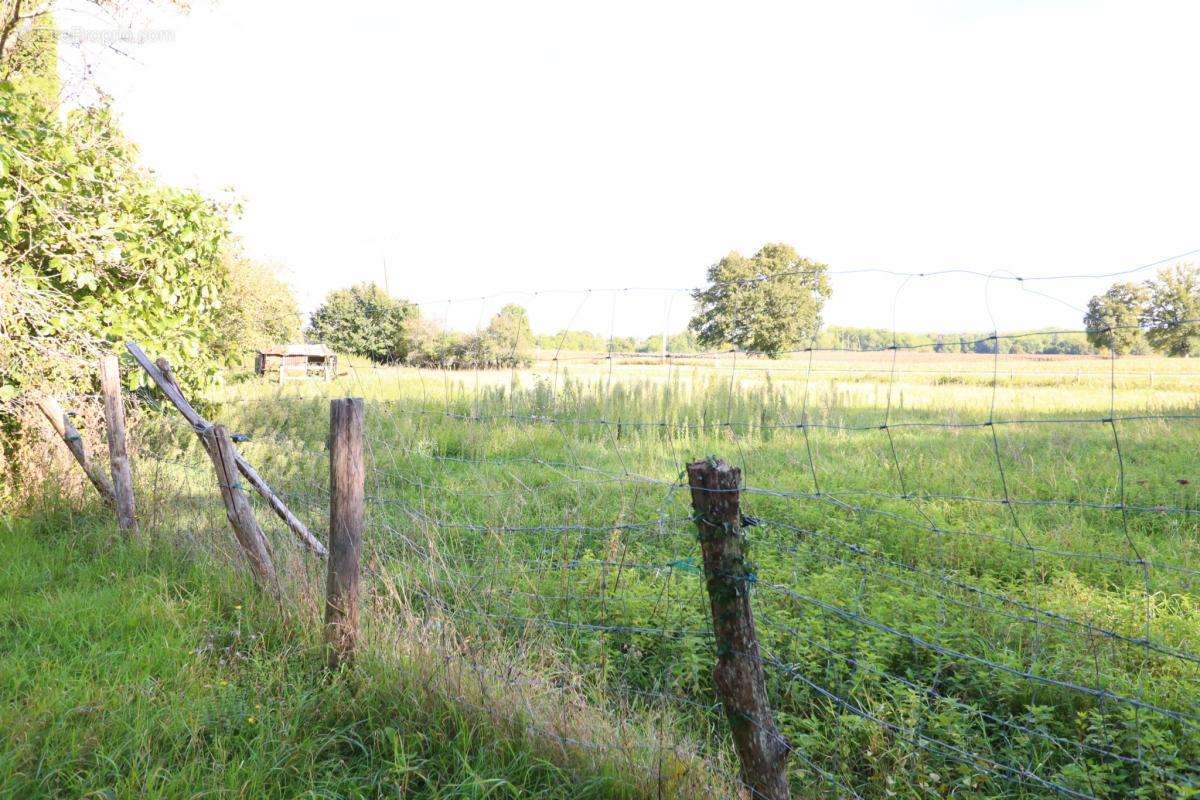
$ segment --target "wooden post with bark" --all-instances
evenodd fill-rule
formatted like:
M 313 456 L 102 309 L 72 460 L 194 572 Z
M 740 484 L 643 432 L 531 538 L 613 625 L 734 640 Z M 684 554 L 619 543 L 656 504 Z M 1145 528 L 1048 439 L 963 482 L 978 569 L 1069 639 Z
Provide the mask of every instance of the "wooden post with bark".
M 163 392 L 185 419 L 203 440 L 203 432 L 212 426 L 199 414 L 186 398 L 175 380 L 170 364 L 161 357 L 156 363 L 151 361 L 136 343 L 130 342 L 125 346 L 147 374 Z M 326 557 L 326 548 L 289 509 L 248 461 L 235 450 L 234 457 L 238 469 L 252 487 L 257 491 L 272 510 L 296 536 L 304 547 L 322 557 Z
M 89 458 L 81 435 L 71 422 L 67 414 L 55 398 L 48 396 L 36 397 L 36 403 L 79 464 L 105 504 L 115 510 L 117 505 L 115 492 L 111 482 L 101 466 Z
M 240 480 L 235 458 L 236 452 L 227 427 L 217 424 L 204 432 L 202 436 L 215 469 L 228 520 L 250 563 L 251 570 L 260 587 L 277 597 L 280 593 L 276 572 L 269 551 L 265 536 L 254 515 L 248 498 Z
M 352 664 L 359 631 L 359 579 L 364 511 L 364 495 L 365 473 L 363 447 L 363 402 L 361 397 L 331 400 L 329 442 L 330 464 L 330 530 L 325 617 L 325 633 L 329 668 L 335 670 L 344 664 Z
M 104 414 L 107 432 L 110 463 L 116 500 L 116 509 L 119 529 L 131 533 L 137 533 L 137 526 L 132 477 L 125 436 L 125 416 L 121 393 L 121 385 L 118 359 L 114 354 L 102 358 L 100 363 L 101 385 L 104 403 Z
M 768 700 L 750 600 L 752 572 L 746 562 L 739 499 L 741 471 L 724 461 L 711 458 L 686 465 L 695 520 L 698 529 L 715 638 L 717 658 L 714 681 L 729 722 L 736 751 L 742 767 L 742 778 L 754 796 L 772 800 L 787 800 L 790 791 L 785 767 L 790 747 L 775 725 Z

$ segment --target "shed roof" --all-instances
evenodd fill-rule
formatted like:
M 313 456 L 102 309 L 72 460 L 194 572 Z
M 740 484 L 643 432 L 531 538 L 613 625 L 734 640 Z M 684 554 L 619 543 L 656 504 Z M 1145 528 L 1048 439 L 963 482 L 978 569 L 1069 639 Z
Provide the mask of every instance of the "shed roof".
M 272 356 L 296 356 L 329 357 L 335 354 L 323 344 L 312 344 L 300 343 L 296 344 L 273 345 L 259 350 L 260 354 Z

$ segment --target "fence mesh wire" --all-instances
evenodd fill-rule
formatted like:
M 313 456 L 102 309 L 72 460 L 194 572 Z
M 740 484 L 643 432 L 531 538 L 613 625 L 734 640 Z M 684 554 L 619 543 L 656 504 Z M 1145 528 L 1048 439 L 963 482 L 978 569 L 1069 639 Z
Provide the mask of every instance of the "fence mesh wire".
M 1200 621 L 1197 607 L 1198 500 L 1192 484 L 1200 435 L 1195 370 L 1187 360 L 1079 357 L 1035 358 L 1002 352 L 1011 336 L 990 334 L 990 354 L 946 356 L 923 344 L 854 351 L 811 346 L 772 361 L 743 352 L 586 354 L 546 348 L 501 370 L 449 363 L 423 369 L 344 362 L 337 381 L 241 381 L 203 398 L 205 415 L 248 437 L 239 448 L 308 527 L 324 539 L 328 509 L 328 398 L 354 395 L 366 399 L 368 636 L 386 643 L 417 637 L 476 687 L 462 698 L 493 713 L 504 708 L 533 734 L 562 747 L 629 761 L 663 795 L 730 796 L 740 781 L 713 681 L 714 643 L 684 464 L 714 453 L 743 469 L 742 508 L 751 555 L 753 605 L 774 717 L 790 748 L 789 774 L 795 797 L 1184 797 L 1200 788 Z M 130 400 L 142 525 L 236 557 L 207 457 L 187 424 L 148 393 Z M 255 497 L 280 569 L 315 586 L 324 569 Z

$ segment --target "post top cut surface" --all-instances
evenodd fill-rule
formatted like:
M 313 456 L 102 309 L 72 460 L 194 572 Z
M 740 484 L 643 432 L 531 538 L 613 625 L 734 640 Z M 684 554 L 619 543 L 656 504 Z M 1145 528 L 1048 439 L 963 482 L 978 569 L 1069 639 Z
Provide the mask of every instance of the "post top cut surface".
M 731 465 L 725 460 L 710 457 L 692 462 L 687 465 L 687 472 L 689 479 L 689 484 L 693 487 L 718 488 L 736 488 L 740 485 L 741 470 Z

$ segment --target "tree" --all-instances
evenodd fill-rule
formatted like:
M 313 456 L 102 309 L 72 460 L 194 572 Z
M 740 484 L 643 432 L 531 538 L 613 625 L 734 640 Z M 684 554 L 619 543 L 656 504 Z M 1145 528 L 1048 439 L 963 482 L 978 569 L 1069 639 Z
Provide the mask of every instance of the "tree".
M 21 84 L 23 89 L 50 104 L 57 104 L 60 92 L 60 82 L 58 68 L 58 48 L 59 32 L 48 0 L 1 0 L 0 5 L 0 78 Z
M 1146 308 L 1149 293 L 1145 287 L 1129 283 L 1119 283 L 1110 287 L 1104 294 L 1092 297 L 1088 304 L 1084 320 L 1088 342 L 1094 347 L 1107 349 L 1118 355 L 1124 355 L 1139 349 L 1145 340 L 1140 327 Z
M 1160 271 L 1156 280 L 1147 282 L 1146 287 L 1149 295 L 1142 321 L 1146 328 L 1146 337 L 1154 348 L 1171 356 L 1190 356 L 1200 351 L 1200 269 L 1190 264 L 1180 264 L 1172 268 Z
M 349 288 L 330 292 L 323 303 L 312 315 L 307 335 L 310 340 L 321 342 L 340 352 L 365 357 L 378 362 L 400 362 L 408 356 L 411 344 L 411 320 L 419 315 L 417 308 L 406 301 L 394 299 L 373 283 L 364 283 Z
M 487 331 L 487 338 L 491 340 L 491 346 L 486 349 L 487 355 L 486 360 L 497 366 L 527 365 L 533 361 L 530 352 L 534 343 L 534 339 L 526 311 L 522 306 L 515 304 L 507 304 L 490 320 Z
M 689 326 L 702 346 L 711 347 L 729 344 L 745 350 L 764 353 L 775 359 L 782 351 L 810 343 L 819 326 L 821 310 L 831 291 L 827 275 L 827 266 L 799 257 L 791 246 L 777 243 L 765 245 L 749 260 L 734 251 L 707 269 L 708 286 L 692 293 L 699 307 Z
M 213 318 L 221 306 L 228 274 L 222 261 L 233 209 L 190 191 L 159 184 L 137 164 L 137 149 L 123 136 L 109 107 L 78 108 L 61 117 L 41 89 L 28 90 L 23 76 L 0 84 L 0 287 L 0 402 L 35 386 L 59 390 L 90 390 L 96 355 L 116 348 L 125 339 L 137 339 L 147 350 L 172 360 L 186 384 L 200 387 L 214 380 L 228 356 Z
M 226 253 L 225 260 L 229 281 L 224 303 L 218 317 L 222 341 L 235 359 L 268 346 L 298 341 L 301 336 L 301 318 L 297 301 L 291 288 L 281 279 L 277 268 L 251 260 L 240 253 Z
M 583 351 L 600 352 L 607 349 L 607 339 L 599 334 L 587 331 L 569 330 L 564 329 L 554 334 L 535 335 L 534 339 L 535 343 L 539 348 L 553 352 L 561 350 L 570 351 Z

